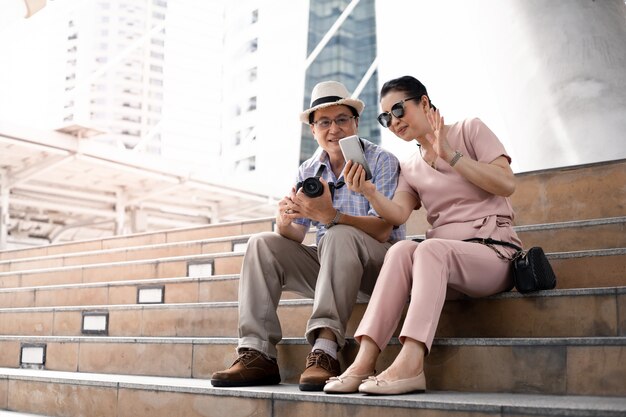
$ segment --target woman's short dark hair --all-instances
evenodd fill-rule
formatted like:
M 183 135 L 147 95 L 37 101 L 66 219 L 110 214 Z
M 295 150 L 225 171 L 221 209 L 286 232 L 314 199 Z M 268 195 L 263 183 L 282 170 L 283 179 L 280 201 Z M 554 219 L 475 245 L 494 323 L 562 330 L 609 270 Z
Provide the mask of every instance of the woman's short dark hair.
M 403 76 L 388 81 L 382 86 L 380 94 L 381 98 L 392 91 L 406 92 L 408 97 L 422 97 L 424 94 L 428 97 L 430 105 L 433 109 L 436 109 L 429 97 L 427 90 L 423 83 L 411 76 Z

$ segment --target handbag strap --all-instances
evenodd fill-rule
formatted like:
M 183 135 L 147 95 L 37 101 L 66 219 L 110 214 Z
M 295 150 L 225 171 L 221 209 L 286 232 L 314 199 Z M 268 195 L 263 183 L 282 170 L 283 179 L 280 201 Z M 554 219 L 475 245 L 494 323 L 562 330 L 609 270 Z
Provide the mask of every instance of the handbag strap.
M 512 261 L 521 256 L 524 256 L 522 248 L 514 244 L 509 242 L 501 241 L 490 238 L 469 238 L 462 241 L 471 242 L 477 242 L 485 245 L 492 248 L 496 252 L 500 258 L 505 259 Z M 508 257 L 503 254 L 492 245 L 498 245 L 513 248 L 518 252 L 511 257 Z
M 512 248 L 518 251 L 524 250 L 520 247 L 514 244 L 509 242 L 496 240 L 491 238 L 468 238 L 470 239 L 466 239 L 463 241 L 472 242 L 477 242 L 485 244 L 495 244 Z

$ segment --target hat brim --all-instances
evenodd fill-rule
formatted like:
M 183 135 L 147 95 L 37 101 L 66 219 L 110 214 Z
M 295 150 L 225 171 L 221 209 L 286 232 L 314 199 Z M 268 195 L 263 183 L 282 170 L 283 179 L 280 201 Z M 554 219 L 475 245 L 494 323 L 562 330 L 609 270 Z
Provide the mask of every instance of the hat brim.
M 305 124 L 309 124 L 309 115 L 313 112 L 320 109 L 329 107 L 337 105 L 346 105 L 354 108 L 360 117 L 365 105 L 361 100 L 350 98 L 344 98 L 346 99 L 341 99 L 334 102 L 329 102 L 320 104 L 316 106 L 310 108 L 304 111 L 300 114 L 300 118 L 301 122 Z

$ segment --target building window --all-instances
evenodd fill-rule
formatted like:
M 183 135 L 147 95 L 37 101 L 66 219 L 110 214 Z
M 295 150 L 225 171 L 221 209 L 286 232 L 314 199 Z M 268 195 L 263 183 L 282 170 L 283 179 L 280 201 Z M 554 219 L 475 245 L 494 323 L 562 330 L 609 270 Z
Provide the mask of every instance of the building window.
M 248 78 L 249 82 L 253 82 L 256 81 L 257 77 L 257 71 L 258 71 L 257 67 L 253 67 L 248 70 Z
M 256 110 L 257 106 L 257 97 L 255 96 L 249 98 L 248 103 L 247 111 L 251 111 Z
M 257 51 L 258 47 L 258 39 L 255 38 L 248 43 L 247 52 L 252 53 Z
M 257 157 L 254 156 L 240 160 L 235 163 L 235 171 L 238 172 L 246 172 L 255 171 L 256 169 L 256 158 Z

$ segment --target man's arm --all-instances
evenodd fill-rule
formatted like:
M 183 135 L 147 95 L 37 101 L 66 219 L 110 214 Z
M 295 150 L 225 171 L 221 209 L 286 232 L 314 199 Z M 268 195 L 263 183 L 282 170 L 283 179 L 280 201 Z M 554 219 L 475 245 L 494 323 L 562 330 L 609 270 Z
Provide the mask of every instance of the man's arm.
M 329 223 L 335 219 L 337 215 L 337 210 L 333 205 L 331 200 L 327 182 L 323 179 L 320 179 L 324 187 L 324 194 L 316 198 L 310 198 L 299 195 L 301 191 L 292 199 L 286 202 L 287 210 L 291 209 L 293 212 L 284 215 L 286 219 L 293 219 L 301 217 L 306 217 L 314 220 L 324 225 Z M 336 224 L 344 224 L 353 226 L 363 231 L 378 241 L 385 242 L 389 239 L 393 226 L 376 216 L 372 215 L 357 216 L 341 213 Z
M 308 227 L 307 226 L 291 222 L 295 218 L 294 214 L 292 197 L 295 195 L 292 189 L 292 195 L 283 198 L 278 204 L 278 210 L 276 218 L 276 223 L 277 227 L 276 232 L 282 236 L 302 244 L 306 235 Z
M 276 224 L 277 226 L 277 233 L 286 238 L 290 239 L 299 243 L 303 242 L 307 232 L 307 228 L 303 225 L 298 224 L 294 223 L 290 223 L 286 225 L 282 225 L 277 218 Z

